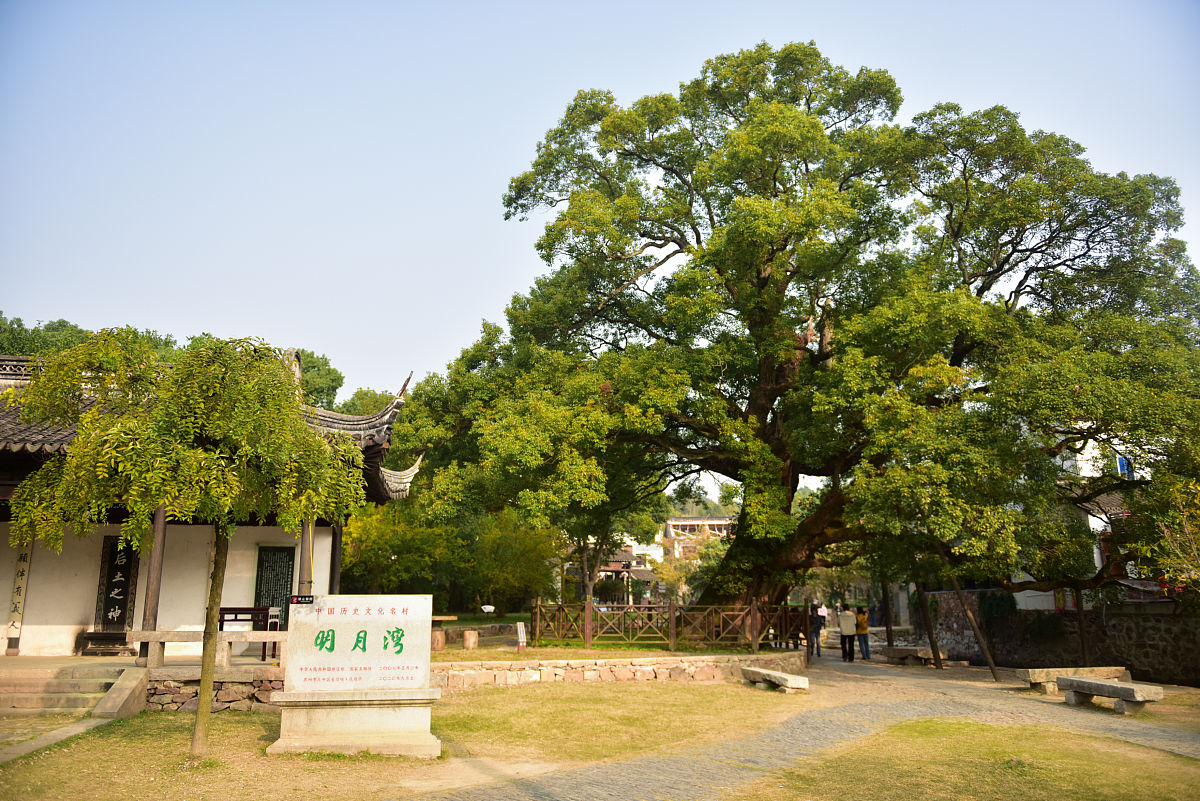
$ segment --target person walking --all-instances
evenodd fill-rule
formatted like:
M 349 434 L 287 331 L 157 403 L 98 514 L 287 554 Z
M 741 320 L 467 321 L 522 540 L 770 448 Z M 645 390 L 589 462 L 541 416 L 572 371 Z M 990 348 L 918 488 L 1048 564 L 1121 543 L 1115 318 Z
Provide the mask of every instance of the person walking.
M 814 600 L 809 609 L 809 632 L 807 648 L 807 652 L 810 659 L 812 658 L 815 649 L 815 653 L 817 657 L 821 657 L 821 633 L 825 623 L 825 618 L 820 615 L 820 604 L 819 600 Z
M 869 635 L 869 618 L 866 609 L 860 605 L 857 609 L 855 632 L 859 643 L 860 654 L 863 659 L 870 660 Z
M 840 635 L 843 661 L 854 662 L 854 640 L 856 632 L 856 616 L 848 605 L 843 607 L 837 618 Z

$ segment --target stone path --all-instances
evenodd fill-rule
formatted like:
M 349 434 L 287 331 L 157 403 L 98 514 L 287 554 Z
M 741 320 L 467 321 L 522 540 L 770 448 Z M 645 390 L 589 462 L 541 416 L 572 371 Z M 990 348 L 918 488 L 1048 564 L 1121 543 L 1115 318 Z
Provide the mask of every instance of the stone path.
M 933 671 L 891 668 L 860 661 L 850 665 L 833 663 L 823 659 L 809 673 L 818 707 L 745 738 L 707 745 L 687 752 L 593 765 L 545 774 L 540 777 L 416 796 L 423 801 L 712 801 L 733 794 L 736 788 L 828 748 L 878 732 L 900 721 L 929 717 L 957 717 L 996 725 L 1040 723 L 1123 740 L 1200 759 L 1200 735 L 1118 716 L 1109 711 L 1068 708 L 1060 701 L 1035 698 L 989 682 L 949 680 Z

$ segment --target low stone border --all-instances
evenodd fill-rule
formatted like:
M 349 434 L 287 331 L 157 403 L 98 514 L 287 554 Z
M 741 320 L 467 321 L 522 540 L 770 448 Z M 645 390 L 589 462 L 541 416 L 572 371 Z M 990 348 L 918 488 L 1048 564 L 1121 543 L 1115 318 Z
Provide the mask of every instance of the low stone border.
M 704 681 L 743 680 L 742 667 L 752 667 L 800 674 L 805 668 L 804 652 L 789 652 L 779 654 L 739 655 L 703 655 L 610 659 L 439 662 L 431 663 L 431 686 L 447 692 L 487 685 L 512 686 L 546 682 L 627 681 Z M 274 667 L 218 669 L 214 683 L 213 711 L 233 710 L 278 712 L 280 708 L 270 703 L 272 692 L 284 689 L 282 669 Z M 199 667 L 150 669 L 147 696 L 147 711 L 194 711 L 198 705 Z
M 590 681 L 699 681 L 742 680 L 742 666 L 770 669 L 792 673 L 802 672 L 806 667 L 803 653 L 793 652 L 786 655 L 774 654 L 744 655 L 707 655 L 614 659 L 445 662 L 432 664 L 431 685 L 448 692 L 488 685 L 510 686 L 557 681 L 581 682 Z

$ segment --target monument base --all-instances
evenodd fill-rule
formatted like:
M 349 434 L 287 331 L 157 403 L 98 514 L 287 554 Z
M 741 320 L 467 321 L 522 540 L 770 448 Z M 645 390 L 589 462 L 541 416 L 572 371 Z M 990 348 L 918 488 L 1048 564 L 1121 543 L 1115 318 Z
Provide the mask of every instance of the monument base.
M 435 758 L 441 755 L 441 742 L 430 733 L 431 705 L 442 694 L 439 688 L 329 692 L 300 692 L 278 691 L 272 694 L 271 703 L 280 707 L 282 713 L 280 738 L 265 750 L 270 754 L 308 752 L 329 752 L 351 754 L 365 751 L 373 754 Z

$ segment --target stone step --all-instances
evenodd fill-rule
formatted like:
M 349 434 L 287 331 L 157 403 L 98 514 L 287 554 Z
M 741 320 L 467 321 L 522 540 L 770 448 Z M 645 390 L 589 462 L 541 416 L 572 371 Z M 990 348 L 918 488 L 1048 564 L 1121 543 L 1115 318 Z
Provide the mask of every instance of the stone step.
M 50 710 L 71 709 L 89 709 L 95 706 L 104 696 L 104 692 L 90 693 L 51 693 L 20 692 L 5 694 L 0 701 L 0 708 L 38 708 Z
M 86 665 L 63 667 L 7 667 L 0 665 L 0 680 L 19 679 L 58 679 L 62 680 L 73 679 L 96 679 L 105 678 L 116 680 L 128 666 Z
M 104 693 L 117 681 L 115 677 L 69 679 L 55 678 L 28 678 L 14 679 L 0 674 L 0 697 L 13 693 Z

